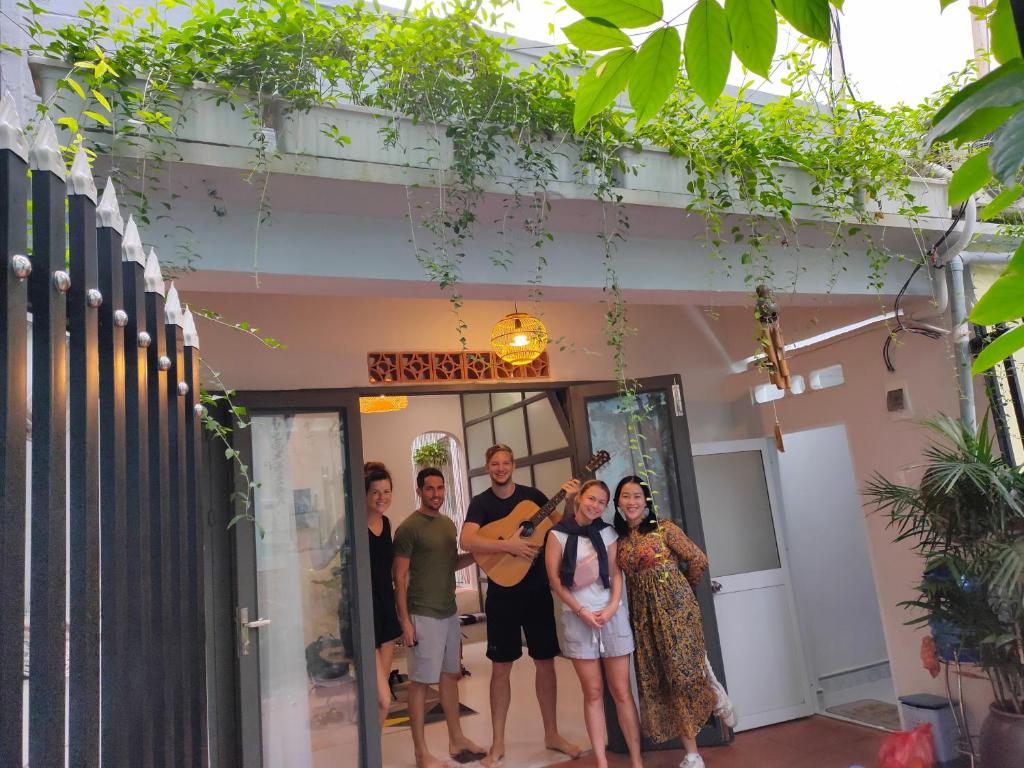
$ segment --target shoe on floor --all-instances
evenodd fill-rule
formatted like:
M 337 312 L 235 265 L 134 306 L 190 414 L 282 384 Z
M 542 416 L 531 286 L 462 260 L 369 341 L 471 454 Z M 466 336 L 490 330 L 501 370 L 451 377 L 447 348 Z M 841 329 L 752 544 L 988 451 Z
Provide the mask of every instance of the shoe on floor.
M 705 768 L 705 764 L 702 758 L 699 754 L 689 753 L 680 764 L 680 768 Z

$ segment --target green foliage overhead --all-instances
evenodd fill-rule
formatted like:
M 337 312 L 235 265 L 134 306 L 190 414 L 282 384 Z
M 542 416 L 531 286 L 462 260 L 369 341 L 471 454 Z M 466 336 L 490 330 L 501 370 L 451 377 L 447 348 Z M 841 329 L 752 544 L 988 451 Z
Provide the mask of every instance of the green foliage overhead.
M 583 18 L 564 28 L 564 32 L 571 43 L 582 51 L 600 51 L 627 46 L 631 44 L 630 38 L 617 27 L 601 19 Z
M 948 188 L 948 197 L 950 205 L 958 205 L 962 203 L 975 193 L 991 180 L 992 174 L 988 166 L 988 150 L 975 155 L 961 165 L 954 174 Z
M 671 27 L 664 27 L 652 33 L 639 49 L 629 79 L 629 97 L 638 126 L 651 120 L 668 98 L 675 84 L 676 72 L 680 56 L 681 43 L 678 30 Z
M 777 23 L 774 6 L 770 0 L 725 0 L 725 13 L 729 23 L 730 33 L 735 55 L 750 71 L 768 78 L 777 43 Z
M 663 14 L 663 6 L 661 0 L 567 0 L 568 5 L 585 17 L 600 18 L 617 27 L 629 29 L 645 27 L 660 21 Z
M 585 127 L 590 115 L 600 112 L 608 107 L 629 81 L 637 56 L 636 52 L 631 48 L 621 48 L 604 55 L 581 76 L 578 84 L 573 125 L 578 132 Z
M 716 0 L 697 0 L 689 19 L 684 42 L 684 56 L 687 75 L 693 88 L 706 104 L 712 104 L 724 90 L 729 72 L 732 55 L 732 48 L 728 20 L 722 7 Z

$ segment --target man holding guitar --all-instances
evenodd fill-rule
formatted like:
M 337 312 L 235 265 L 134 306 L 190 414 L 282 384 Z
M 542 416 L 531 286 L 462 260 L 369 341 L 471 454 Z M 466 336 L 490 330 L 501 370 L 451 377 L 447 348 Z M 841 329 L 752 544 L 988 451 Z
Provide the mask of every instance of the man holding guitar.
M 507 538 L 488 533 L 486 529 L 525 507 L 542 513 L 549 500 L 538 489 L 515 484 L 512 477 L 515 466 L 512 449 L 499 443 L 486 451 L 486 465 L 492 486 L 472 499 L 461 533 L 461 547 L 473 555 L 490 577 L 485 606 L 487 635 L 487 656 L 493 663 L 490 689 L 493 741 L 483 765 L 494 768 L 502 763 L 505 752 L 505 726 L 511 698 L 510 676 L 513 663 L 522 656 L 521 632 L 525 633 L 528 651 L 536 666 L 535 686 L 543 722 L 546 747 L 577 758 L 582 749 L 563 738 L 556 728 L 556 678 L 554 659 L 560 652 L 557 636 L 553 599 L 547 582 L 542 556 L 543 536 L 555 520 L 547 519 L 536 524 L 538 535 L 530 537 L 507 533 Z M 556 498 L 577 492 L 581 483 L 574 479 L 566 482 Z M 526 574 L 515 584 L 523 569 Z

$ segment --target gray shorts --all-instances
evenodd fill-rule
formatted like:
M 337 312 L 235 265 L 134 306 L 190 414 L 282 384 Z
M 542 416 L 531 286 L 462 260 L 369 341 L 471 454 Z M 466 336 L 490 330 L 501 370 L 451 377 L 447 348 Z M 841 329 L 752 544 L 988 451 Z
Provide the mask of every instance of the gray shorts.
M 410 679 L 416 682 L 428 684 L 438 684 L 442 673 L 457 674 L 461 671 L 461 628 L 458 615 L 454 614 L 448 618 L 440 619 L 418 615 L 409 616 L 416 634 L 416 644 L 408 650 L 408 672 Z
M 610 621 L 598 630 L 588 625 L 579 617 L 569 610 L 562 610 L 560 619 L 563 635 L 561 646 L 564 657 L 572 659 L 590 659 L 609 658 L 628 655 L 634 651 L 634 640 L 626 607 L 623 603 L 615 613 Z

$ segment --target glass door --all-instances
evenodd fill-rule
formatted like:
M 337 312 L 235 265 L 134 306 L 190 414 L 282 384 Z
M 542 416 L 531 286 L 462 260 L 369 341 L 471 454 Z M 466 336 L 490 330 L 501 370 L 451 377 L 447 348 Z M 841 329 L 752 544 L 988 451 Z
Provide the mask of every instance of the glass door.
M 660 516 L 671 519 L 702 549 L 706 548 L 698 498 L 681 382 L 677 375 L 639 379 L 638 412 L 631 413 L 624 410 L 614 382 L 575 386 L 569 388 L 570 408 L 577 460 L 581 466 L 597 450 L 606 449 L 612 456 L 611 462 L 597 472 L 597 477 L 605 481 L 612 490 L 621 478 L 629 474 L 647 475 Z M 706 645 L 709 658 L 720 680 L 726 684 L 719 644 L 718 630 L 710 586 L 706 580 L 697 588 L 697 598 L 701 608 Z M 714 718 L 698 735 L 698 743 L 706 747 L 723 743 L 730 736 Z M 629 425 L 631 419 L 637 419 L 639 438 L 631 440 Z M 610 522 L 614 511 L 610 504 L 606 519 Z
M 360 435 L 353 434 L 348 407 L 319 410 L 253 411 L 247 429 L 236 431 L 244 464 L 251 468 L 250 515 L 235 524 L 238 599 L 236 621 L 241 707 L 242 764 L 244 768 L 342 768 L 380 765 L 372 634 L 370 615 L 369 589 L 357 589 L 356 584 L 368 584 L 366 524 L 354 510 L 363 510 L 361 470 Z M 238 478 L 239 504 L 244 504 L 245 478 Z

